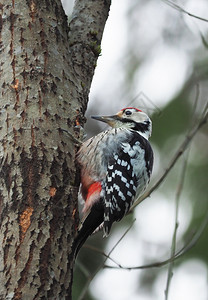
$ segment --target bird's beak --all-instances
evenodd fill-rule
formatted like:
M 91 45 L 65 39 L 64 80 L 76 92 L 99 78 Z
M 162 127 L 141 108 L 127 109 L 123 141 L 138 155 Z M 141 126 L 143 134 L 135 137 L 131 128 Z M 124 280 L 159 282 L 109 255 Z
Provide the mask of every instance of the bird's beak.
M 91 118 L 99 121 L 107 123 L 108 125 L 112 127 L 116 127 L 115 125 L 118 120 L 119 116 L 118 118 L 118 115 L 113 115 L 111 116 L 91 116 Z

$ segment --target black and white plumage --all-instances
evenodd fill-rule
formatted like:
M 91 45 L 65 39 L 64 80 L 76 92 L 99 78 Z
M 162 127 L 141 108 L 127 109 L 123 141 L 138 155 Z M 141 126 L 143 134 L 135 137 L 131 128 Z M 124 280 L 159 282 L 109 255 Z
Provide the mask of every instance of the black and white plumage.
M 83 143 L 79 151 L 77 159 L 81 168 L 81 191 L 85 204 L 83 211 L 84 217 L 74 244 L 74 251 L 76 255 L 88 236 L 92 234 L 102 223 L 105 237 L 109 234 L 113 222 L 121 220 L 129 210 L 135 199 L 139 197 L 145 190 L 149 182 L 153 164 L 153 152 L 148 139 L 150 137 L 152 128 L 151 121 L 145 113 L 135 108 L 125 108 L 113 116 L 93 117 L 91 118 L 108 123 L 113 128 L 102 132 Z

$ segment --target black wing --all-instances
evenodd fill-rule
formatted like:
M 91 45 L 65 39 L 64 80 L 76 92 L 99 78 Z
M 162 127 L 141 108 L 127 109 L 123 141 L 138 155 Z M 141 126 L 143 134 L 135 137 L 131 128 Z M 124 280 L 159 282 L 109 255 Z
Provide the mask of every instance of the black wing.
M 106 237 L 109 233 L 113 222 L 122 219 L 124 215 L 128 212 L 131 206 L 134 201 L 138 186 L 142 183 L 145 187 L 149 180 L 152 171 L 153 159 L 153 154 L 152 149 L 148 141 L 139 134 L 135 132 L 136 133 L 132 133 L 131 138 L 127 143 L 123 143 L 119 153 L 114 153 L 113 157 L 109 161 L 106 178 L 103 184 L 104 196 L 104 234 Z M 141 158 L 144 162 L 144 166 L 140 173 L 136 173 L 133 166 L 134 161 Z M 145 177 L 141 179 L 141 177 L 145 171 Z

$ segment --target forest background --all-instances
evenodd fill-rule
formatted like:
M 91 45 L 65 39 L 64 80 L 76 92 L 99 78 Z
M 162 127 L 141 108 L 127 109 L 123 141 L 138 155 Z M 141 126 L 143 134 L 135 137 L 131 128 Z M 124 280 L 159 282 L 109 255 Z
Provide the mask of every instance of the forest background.
M 107 239 L 102 240 L 102 233 L 90 238 L 80 253 L 76 267 L 73 292 L 75 299 L 115 299 L 124 300 L 128 298 L 147 300 L 159 299 L 180 300 L 185 299 L 194 300 L 199 298 L 203 300 L 208 298 L 207 281 L 208 276 L 207 269 L 208 258 L 207 203 L 208 193 L 207 176 L 208 172 L 207 145 L 207 124 L 197 131 L 195 137 L 190 141 L 188 149 L 182 148 L 183 154 L 174 166 L 170 166 L 173 158 L 180 152 L 180 147 L 193 128 L 202 121 L 208 102 L 208 5 L 206 0 L 188 0 L 173 2 L 169 1 L 137 0 L 128 1 L 122 0 L 113 0 L 109 17 L 107 21 L 101 46 L 101 51 L 91 88 L 90 99 L 86 116 L 88 120 L 85 129 L 88 138 L 106 128 L 90 119 L 90 115 L 112 114 L 127 106 L 135 106 L 147 112 L 153 120 L 153 133 L 151 139 L 155 155 L 155 163 L 151 187 L 155 184 L 167 169 L 171 169 L 160 186 L 128 216 L 120 223 L 114 225 L 112 235 Z M 174 262 L 174 266 L 164 266 L 126 271 L 126 267 L 133 268 L 166 260 L 170 257 L 175 236 L 175 252 L 185 247 L 183 255 Z M 63 0 L 63 5 L 69 18 L 74 2 Z M 107 255 L 113 249 L 110 256 L 116 263 L 106 259 L 103 254 Z M 123 236 L 131 225 L 130 230 Z

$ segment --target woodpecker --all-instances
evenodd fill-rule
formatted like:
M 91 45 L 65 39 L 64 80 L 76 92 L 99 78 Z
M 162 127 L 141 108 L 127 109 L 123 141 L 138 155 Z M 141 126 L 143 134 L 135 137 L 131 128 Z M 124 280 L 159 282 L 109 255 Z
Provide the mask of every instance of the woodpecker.
M 130 107 L 121 110 L 116 115 L 108 116 L 92 116 L 93 119 L 104 122 L 111 126 L 112 128 L 104 131 L 84 142 L 80 148 L 77 156 L 77 160 L 81 169 L 81 194 L 85 202 L 83 210 L 83 219 L 73 246 L 73 251 L 76 256 L 81 247 L 89 236 L 100 227 L 103 227 L 104 236 L 108 236 L 113 222 L 119 221 L 126 215 L 133 203 L 145 190 L 149 182 L 152 171 L 153 161 L 153 152 L 150 144 L 148 140 L 151 135 L 152 127 L 152 123 L 149 117 L 142 111 L 136 108 Z

